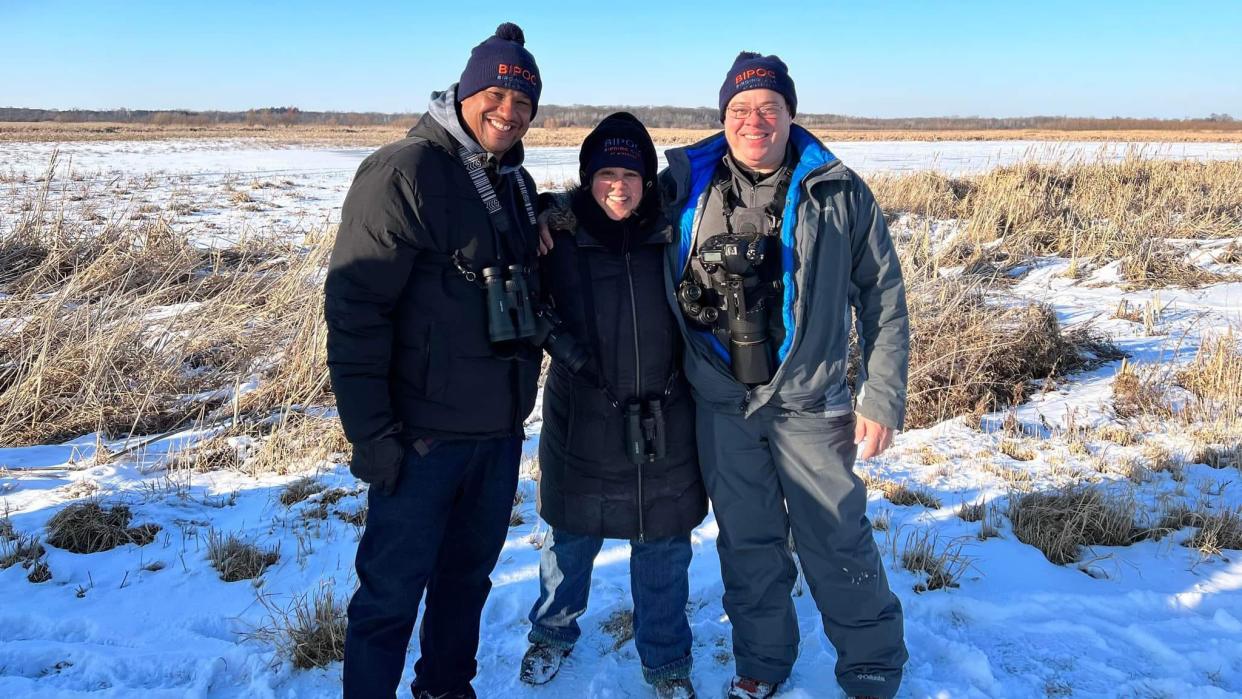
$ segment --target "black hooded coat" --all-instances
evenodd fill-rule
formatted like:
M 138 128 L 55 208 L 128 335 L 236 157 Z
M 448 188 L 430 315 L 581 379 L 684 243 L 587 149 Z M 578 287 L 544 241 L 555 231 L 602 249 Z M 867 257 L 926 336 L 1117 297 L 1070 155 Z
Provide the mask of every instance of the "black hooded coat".
M 543 428 L 540 444 L 539 513 L 550 525 L 576 534 L 641 540 L 686 534 L 706 516 L 707 500 L 697 461 L 694 408 L 688 384 L 680 372 L 682 338 L 665 299 L 663 254 L 673 230 L 661 213 L 658 191 L 653 185 L 657 164 L 655 149 L 640 122 L 626 113 L 607 118 L 583 143 L 583 170 L 587 154 L 605 129 L 629 129 L 642 147 L 645 166 L 645 195 L 636 213 L 621 222 L 611 220 L 591 197 L 589 181 L 568 193 L 555 197 L 550 221 L 555 247 L 542 261 L 544 291 L 571 333 L 592 355 L 585 371 L 574 373 L 554 358 L 543 396 Z M 624 405 L 633 400 L 661 399 L 665 423 L 666 456 L 643 464 L 632 463 L 627 455 Z

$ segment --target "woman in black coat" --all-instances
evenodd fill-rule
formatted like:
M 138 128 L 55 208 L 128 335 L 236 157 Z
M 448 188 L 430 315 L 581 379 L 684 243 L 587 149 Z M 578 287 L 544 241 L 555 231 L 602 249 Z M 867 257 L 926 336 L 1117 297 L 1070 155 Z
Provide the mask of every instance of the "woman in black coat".
M 581 633 L 576 620 L 586 611 L 593 561 L 605 538 L 630 539 L 635 642 L 646 677 L 660 697 L 691 697 L 691 634 L 685 611 L 691 550 L 689 533 L 706 516 L 707 504 L 696 456 L 693 406 L 688 385 L 680 372 L 681 338 L 666 296 L 663 265 L 664 247 L 672 241 L 672 228 L 662 214 L 655 181 L 657 162 L 654 145 L 642 123 L 624 111 L 607 117 L 584 141 L 580 155 L 580 186 L 557 198 L 549 221 L 554 245 L 542 262 L 543 288 L 569 333 L 591 357 L 576 373 L 555 355 L 544 391 L 540 460 L 539 513 L 550 526 L 540 558 L 541 595 L 531 611 L 530 647 L 522 660 L 522 680 L 536 685 L 551 680 Z

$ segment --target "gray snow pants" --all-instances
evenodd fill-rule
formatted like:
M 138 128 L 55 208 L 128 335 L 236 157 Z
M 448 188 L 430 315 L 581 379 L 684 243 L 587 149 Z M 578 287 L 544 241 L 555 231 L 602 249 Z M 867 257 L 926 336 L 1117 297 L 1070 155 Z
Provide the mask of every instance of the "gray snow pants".
M 791 529 L 797 553 L 828 638 L 837 651 L 836 677 L 847 695 L 895 696 L 906 660 L 901 603 L 890 590 L 866 510 L 866 488 L 853 469 L 857 448 L 853 443 L 854 415 L 835 417 L 803 416 L 765 407 L 748 418 L 716 411 L 701 402 L 696 413 L 701 466 L 719 530 L 718 547 L 725 590 L 722 604 L 733 626 L 733 645 L 737 674 L 769 682 L 785 681 L 796 659 L 800 638 L 791 592 L 798 573 L 787 542 Z

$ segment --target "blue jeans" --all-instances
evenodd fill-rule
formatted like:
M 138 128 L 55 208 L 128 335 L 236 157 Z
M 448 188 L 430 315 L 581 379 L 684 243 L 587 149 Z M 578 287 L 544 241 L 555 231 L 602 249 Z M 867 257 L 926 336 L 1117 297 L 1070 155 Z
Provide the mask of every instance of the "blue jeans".
M 633 620 L 635 645 L 642 663 L 644 678 L 650 683 L 672 678 L 688 678 L 690 674 L 692 636 L 686 613 L 689 592 L 688 569 L 692 554 L 690 539 L 687 535 L 631 543 L 630 572 L 634 611 Z M 594 560 L 602 546 L 603 538 L 578 535 L 552 528 L 545 539 L 540 562 L 540 596 L 528 616 L 533 626 L 528 637 L 531 643 L 542 642 L 567 650 L 572 648 L 582 633 L 576 620 L 586 612 Z
M 346 699 L 394 696 L 403 672 L 406 652 L 425 590 L 426 608 L 419 631 L 421 655 L 415 666 L 415 686 L 434 695 L 466 689 L 475 674 L 481 612 L 491 587 L 489 577 L 506 540 L 518 475 L 521 441 L 517 436 L 491 439 L 437 441 L 428 455 L 420 456 L 409 448 L 395 492 L 390 496 L 373 489 L 369 492 L 367 521 L 355 561 L 360 586 L 349 604 L 344 663 L 344 695 Z

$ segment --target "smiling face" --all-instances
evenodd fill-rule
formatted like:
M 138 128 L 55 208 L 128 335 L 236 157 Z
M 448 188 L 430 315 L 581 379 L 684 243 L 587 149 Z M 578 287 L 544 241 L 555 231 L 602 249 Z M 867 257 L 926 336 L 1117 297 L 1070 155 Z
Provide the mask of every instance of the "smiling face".
M 530 125 L 533 104 L 526 94 L 517 90 L 498 87 L 488 87 L 462 100 L 461 105 L 462 122 L 481 147 L 498 158 L 502 156 L 522 139 Z
M 616 167 L 607 167 L 596 171 L 592 177 L 591 186 L 592 197 L 611 220 L 618 221 L 628 218 L 638 207 L 643 197 L 643 180 L 640 174 L 633 170 Z
M 758 172 L 771 172 L 779 168 L 784 159 L 792 119 L 784 98 L 780 93 L 765 88 L 739 92 L 728 104 L 725 111 L 724 132 L 732 155 L 741 165 Z

